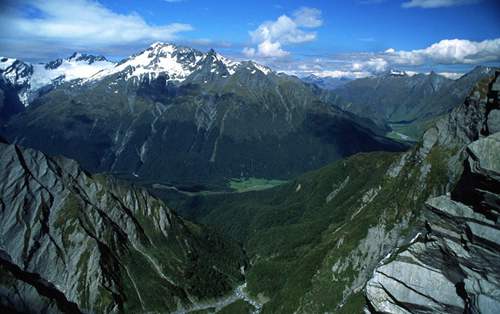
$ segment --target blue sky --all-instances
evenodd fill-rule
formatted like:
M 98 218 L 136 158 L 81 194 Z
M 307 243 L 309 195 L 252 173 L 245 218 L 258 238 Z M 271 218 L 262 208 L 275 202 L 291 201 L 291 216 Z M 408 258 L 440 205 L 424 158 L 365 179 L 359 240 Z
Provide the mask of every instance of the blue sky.
M 500 60 L 500 3 L 496 0 L 405 0 L 244 1 L 152 0 L 148 1 L 128 0 L 39 0 L 3 0 L 0 9 L 0 55 L 35 61 L 44 61 L 58 57 L 65 57 L 75 50 L 102 54 L 112 59 L 119 59 L 139 51 L 155 41 L 173 42 L 205 50 L 212 48 L 227 56 L 239 59 L 253 59 L 280 70 L 298 74 L 343 75 L 360 76 L 393 68 L 422 72 L 433 70 L 444 72 L 463 72 L 478 64 L 498 65 Z

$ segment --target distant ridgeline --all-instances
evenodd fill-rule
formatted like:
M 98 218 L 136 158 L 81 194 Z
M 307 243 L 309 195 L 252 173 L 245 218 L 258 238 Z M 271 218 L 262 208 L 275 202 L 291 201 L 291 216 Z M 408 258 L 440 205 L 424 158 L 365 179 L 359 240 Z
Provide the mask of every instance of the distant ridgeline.
M 335 103 L 343 109 L 364 117 L 368 117 L 382 125 L 389 125 L 393 131 L 392 135 L 404 139 L 418 140 L 427 128 L 431 126 L 435 121 L 459 105 L 475 85 L 481 79 L 494 75 L 496 68 L 478 66 L 458 79 L 454 80 L 447 78 L 436 73 L 409 75 L 404 72 L 389 71 L 381 75 L 349 81 L 334 89 Z
M 405 145 L 384 137 L 387 129 L 378 126 L 369 119 L 358 117 L 321 100 L 315 88 L 295 77 L 276 73 L 268 68 L 253 62 L 234 62 L 212 51 L 205 53 L 189 48 L 157 43 L 143 51 L 116 64 L 99 57 L 77 54 L 68 59 L 60 60 L 44 65 L 32 65 L 11 59 L 2 59 L 0 70 L 5 86 L 3 92 L 10 97 L 3 99 L 7 113 L 2 113 L 5 122 L 2 133 L 12 142 L 37 149 L 53 155 L 60 154 L 78 160 L 83 167 L 93 172 L 109 172 L 143 182 L 186 184 L 225 184 L 232 178 L 252 177 L 261 178 L 287 179 L 330 162 L 359 152 L 376 151 L 399 151 L 405 149 Z M 19 103 L 28 106 L 20 108 Z M 17 97 L 17 102 L 10 100 Z

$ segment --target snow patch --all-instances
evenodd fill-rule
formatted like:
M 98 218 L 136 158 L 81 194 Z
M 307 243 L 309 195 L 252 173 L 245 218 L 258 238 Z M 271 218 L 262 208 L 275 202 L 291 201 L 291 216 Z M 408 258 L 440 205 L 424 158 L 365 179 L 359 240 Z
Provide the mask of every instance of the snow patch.
M 108 61 L 97 61 L 90 64 L 84 60 L 75 61 L 74 59 L 66 59 L 55 69 L 46 68 L 46 64 L 33 64 L 33 73 L 30 80 L 30 84 L 31 90 L 36 90 L 44 86 L 51 84 L 53 80 L 61 78 L 65 81 L 69 81 L 77 79 L 83 79 L 88 78 L 100 71 L 113 67 L 115 63 Z
M 0 57 L 0 70 L 4 70 L 11 66 L 16 60 L 17 59 L 10 58 Z
M 259 64 L 255 63 L 253 63 L 254 67 L 256 68 L 264 74 L 267 75 L 272 72 L 269 68 Z

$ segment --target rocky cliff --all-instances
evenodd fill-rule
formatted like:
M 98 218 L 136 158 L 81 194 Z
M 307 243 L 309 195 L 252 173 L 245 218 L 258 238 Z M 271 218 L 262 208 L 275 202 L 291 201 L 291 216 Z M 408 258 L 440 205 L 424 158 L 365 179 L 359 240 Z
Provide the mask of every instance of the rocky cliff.
M 426 204 L 426 231 L 418 235 L 407 247 L 403 247 L 388 256 L 383 264 L 375 270 L 373 278 L 367 284 L 366 291 L 371 311 L 387 313 L 426 313 L 435 312 L 458 313 L 497 313 L 500 309 L 500 226 L 499 216 L 500 212 L 500 133 L 496 133 L 474 142 L 467 147 L 468 156 L 465 162 L 465 170 L 453 193 L 429 199 Z
M 217 234 L 182 219 L 157 199 L 149 195 L 145 190 L 122 184 L 108 177 L 89 174 L 81 170 L 76 162 L 62 157 L 52 158 L 38 151 L 0 142 L 0 255 L 0 310 L 6 312 L 40 313 L 64 312 L 68 313 L 169 312 L 197 307 L 200 303 L 218 299 L 230 293 L 234 286 L 243 279 L 239 269 L 246 263 L 239 246 L 221 239 Z
M 408 243 L 391 252 L 381 263 L 366 286 L 366 294 L 368 301 L 368 312 L 387 313 L 496 313 L 500 310 L 500 162 L 500 133 L 494 133 L 498 128 L 498 123 L 500 80 L 497 72 L 497 78 L 489 86 L 487 97 L 481 97 L 481 91 L 475 91 L 464 104 L 426 133 L 425 139 L 447 145 L 457 144 L 464 141 L 475 140 L 456 155 L 457 159 L 450 161 L 449 166 L 463 162 L 463 167 L 458 182 L 448 194 L 431 198 L 425 204 L 425 229 Z

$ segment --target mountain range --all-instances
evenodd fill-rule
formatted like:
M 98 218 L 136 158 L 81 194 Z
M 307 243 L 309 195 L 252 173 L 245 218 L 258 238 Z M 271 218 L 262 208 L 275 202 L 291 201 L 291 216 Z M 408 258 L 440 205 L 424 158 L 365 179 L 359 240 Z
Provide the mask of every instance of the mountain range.
M 436 73 L 408 75 L 404 72 L 389 71 L 376 76 L 353 80 L 333 90 L 336 104 L 341 108 L 361 116 L 369 117 L 381 125 L 388 125 L 395 131 L 393 135 L 403 139 L 417 140 L 429 126 L 441 116 L 448 113 L 454 108 L 459 105 L 478 81 L 494 74 L 495 69 L 490 67 L 478 66 L 458 79 L 452 80 Z
M 232 313 L 497 313 L 500 308 L 500 159 L 500 72 L 482 66 L 454 81 L 434 73 L 413 75 L 392 71 L 377 76 L 344 82 L 332 89 L 315 77 L 303 79 L 275 71 L 252 61 L 233 61 L 212 50 L 205 52 L 171 44 L 157 43 L 119 62 L 81 53 L 41 65 L 0 57 L 0 313 Z M 385 137 L 400 134 L 402 141 Z
M 39 67 L 8 59 L 11 65 L 2 72 L 4 82 L 13 88 L 3 92 L 12 96 L 17 90 L 19 102 L 28 105 L 19 113 L 5 119 L 3 133 L 11 142 L 38 149 L 51 154 L 61 154 L 78 160 L 84 168 L 94 172 L 108 172 L 125 175 L 130 179 L 168 183 L 225 185 L 229 178 L 261 177 L 285 179 L 324 165 L 331 161 L 363 151 L 384 150 L 395 151 L 405 149 L 405 145 L 384 137 L 386 130 L 365 118 L 360 118 L 321 99 L 313 87 L 292 76 L 275 72 L 268 68 L 250 61 L 233 62 L 212 50 L 205 53 L 189 48 L 157 42 L 145 50 L 112 65 L 103 58 L 76 54 L 68 59 L 50 63 L 42 67 L 48 82 L 61 67 L 74 70 L 69 74 L 60 75 L 40 90 L 38 80 L 32 81 Z M 13 80 L 11 75 L 18 68 L 34 69 Z M 90 76 L 91 71 L 77 70 L 90 68 L 101 69 Z

